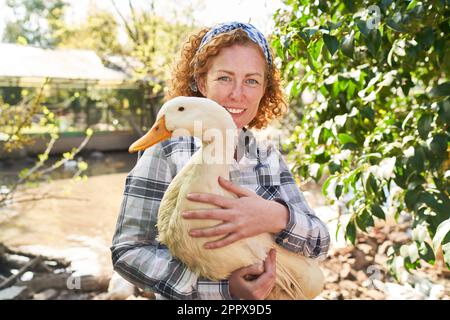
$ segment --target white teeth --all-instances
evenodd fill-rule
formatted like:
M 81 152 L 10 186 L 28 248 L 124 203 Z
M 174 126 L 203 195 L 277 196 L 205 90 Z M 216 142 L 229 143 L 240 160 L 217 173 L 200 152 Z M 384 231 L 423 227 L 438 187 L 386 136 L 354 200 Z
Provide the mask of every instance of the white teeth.
M 239 114 L 243 112 L 245 110 L 243 109 L 227 108 L 226 109 L 227 111 L 233 114 Z

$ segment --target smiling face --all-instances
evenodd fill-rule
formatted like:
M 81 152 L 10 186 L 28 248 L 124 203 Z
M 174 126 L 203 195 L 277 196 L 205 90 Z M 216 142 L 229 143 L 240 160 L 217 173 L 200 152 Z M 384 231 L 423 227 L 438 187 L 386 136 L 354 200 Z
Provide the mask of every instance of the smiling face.
M 246 45 L 236 44 L 220 50 L 219 54 L 212 58 L 209 64 L 209 68 L 205 76 L 199 79 L 198 85 L 201 93 L 206 97 L 215 101 L 225 108 L 231 115 L 237 127 L 242 128 L 249 124 L 257 114 L 259 105 L 265 90 L 265 60 L 260 50 L 256 44 Z

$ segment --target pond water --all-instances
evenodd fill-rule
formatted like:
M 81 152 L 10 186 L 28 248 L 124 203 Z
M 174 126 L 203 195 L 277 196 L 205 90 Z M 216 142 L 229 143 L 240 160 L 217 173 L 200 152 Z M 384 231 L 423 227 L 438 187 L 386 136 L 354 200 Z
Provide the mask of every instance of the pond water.
M 135 164 L 138 156 L 124 151 L 112 152 L 101 152 L 95 151 L 93 152 L 82 152 L 76 156 L 76 160 L 82 160 L 88 163 L 88 169 L 83 173 L 89 176 L 93 176 L 116 173 L 129 172 Z M 22 157 L 24 158 L 10 159 L 0 159 L 0 185 L 7 185 L 12 183 L 18 179 L 18 175 L 23 169 L 32 167 L 36 163 L 36 158 L 30 157 Z M 64 179 L 71 178 L 77 169 L 76 165 L 76 161 L 70 161 L 54 171 L 51 172 L 49 176 L 52 179 Z M 59 156 L 51 156 L 46 163 L 47 168 L 62 158 Z
M 87 171 L 88 179 L 76 182 L 69 178 L 73 175 L 73 170 L 69 167 L 61 168 L 51 174 L 52 181 L 48 183 L 41 183 L 38 188 L 29 188 L 17 194 L 18 199 L 24 196 L 29 197 L 46 193 L 52 196 L 43 200 L 19 202 L 4 208 L 0 208 L 0 241 L 11 247 L 38 254 L 69 259 L 75 272 L 79 274 L 104 274 L 112 271 L 111 261 L 109 248 L 120 208 L 126 175 L 135 165 L 137 156 L 122 152 L 109 152 L 107 153 L 86 153 L 79 155 L 90 165 Z M 0 170 L 0 185 L 16 180 L 19 171 L 34 164 L 28 158 L 12 161 L 3 161 Z M 56 157 L 50 161 L 58 161 Z

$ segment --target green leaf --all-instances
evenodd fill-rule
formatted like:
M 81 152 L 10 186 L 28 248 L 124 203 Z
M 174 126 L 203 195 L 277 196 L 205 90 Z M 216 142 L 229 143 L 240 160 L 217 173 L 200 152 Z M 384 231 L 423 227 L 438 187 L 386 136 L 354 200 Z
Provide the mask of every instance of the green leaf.
M 417 0 L 412 0 L 409 4 L 406 9 L 408 11 L 414 8 L 417 4 Z
M 432 265 L 434 265 L 435 261 L 435 256 L 433 250 L 429 244 L 425 241 L 420 243 L 419 252 L 420 257 L 428 263 Z
M 343 150 L 347 149 L 352 150 L 356 150 L 358 149 L 358 145 L 356 143 L 350 142 L 345 144 L 342 147 Z
M 86 136 L 90 137 L 91 136 L 93 135 L 93 129 L 89 128 L 87 129 L 86 130 Z
M 380 47 L 381 43 L 381 35 L 378 29 L 375 30 L 371 30 L 368 37 L 365 42 L 370 53 L 375 57 Z
M 353 244 L 355 244 L 356 236 L 356 227 L 353 219 L 351 219 L 348 223 L 346 227 L 346 236 L 349 241 Z
M 450 231 L 450 218 L 449 218 L 445 220 L 437 227 L 437 228 L 436 232 L 433 238 L 433 245 L 435 252 L 436 252 L 439 246 L 442 242 L 446 236 Z
M 423 147 L 421 146 L 416 146 L 414 150 L 414 156 L 409 158 L 408 160 L 408 164 L 414 168 L 417 172 L 421 172 L 424 170 L 425 156 L 425 152 Z
M 323 34 L 323 39 L 327 48 L 331 55 L 332 57 L 337 50 L 339 46 L 339 43 L 336 37 L 335 36 L 331 36 L 327 34 Z
M 359 228 L 365 232 L 367 232 L 367 227 L 373 227 L 374 225 L 374 221 L 372 217 L 369 212 L 365 209 L 361 211 L 361 212 L 356 218 L 356 222 Z
M 360 19 L 356 19 L 356 24 L 362 35 L 366 38 L 370 37 L 369 36 L 369 32 L 371 31 L 367 28 L 367 24 L 366 21 Z
M 322 187 L 322 193 L 324 196 L 328 196 L 328 190 L 327 190 L 329 185 L 333 179 L 336 179 L 336 177 L 331 176 L 327 178 Z
M 420 118 L 418 122 L 418 127 L 419 135 L 422 139 L 426 140 L 427 138 L 431 128 L 431 124 L 433 119 L 432 115 L 428 114 L 423 114 Z
M 377 194 L 378 190 L 378 186 L 375 178 L 372 173 L 369 173 L 366 178 L 365 184 L 365 188 L 367 192 L 371 192 L 372 190 L 372 193 Z
M 448 144 L 447 140 L 447 136 L 443 134 L 439 134 L 435 135 L 430 143 L 430 148 L 433 153 L 439 156 L 445 156 L 445 155 L 447 151 L 447 144 Z
M 397 32 L 403 33 L 407 31 L 406 29 L 401 26 L 391 18 L 387 18 L 389 19 L 386 19 L 386 25 L 391 29 Z
M 340 224 L 342 223 L 337 223 L 337 225 L 335 235 L 335 239 L 338 240 L 339 232 L 340 229 L 342 225 Z
M 343 145 L 347 143 L 353 143 L 357 144 L 357 140 L 348 134 L 344 133 L 340 133 L 339 135 L 338 133 L 338 138 L 339 142 Z
M 430 92 L 430 97 L 434 98 L 441 97 L 446 97 L 450 95 L 450 82 L 445 82 L 433 88 Z
M 339 198 L 342 194 L 343 189 L 343 185 L 339 183 L 338 185 L 337 183 L 335 190 L 335 194 L 336 198 L 338 198 L 339 200 Z
M 385 220 L 386 217 L 385 216 L 384 210 L 377 204 L 372 204 L 371 207 L 371 211 L 372 215 L 373 215 L 381 219 Z
M 341 43 L 341 49 L 343 53 L 347 56 L 351 58 L 353 58 L 354 52 L 354 36 L 355 34 L 353 30 L 352 31 L 349 35 L 348 35 L 344 37 Z
M 405 203 L 408 209 L 412 211 L 414 210 L 416 205 L 418 202 L 420 194 L 420 191 L 415 189 L 416 190 L 408 190 L 405 195 Z
M 340 164 L 333 161 L 331 161 L 328 165 L 330 173 L 331 174 L 333 174 L 337 172 L 340 172 L 341 168 L 341 165 Z

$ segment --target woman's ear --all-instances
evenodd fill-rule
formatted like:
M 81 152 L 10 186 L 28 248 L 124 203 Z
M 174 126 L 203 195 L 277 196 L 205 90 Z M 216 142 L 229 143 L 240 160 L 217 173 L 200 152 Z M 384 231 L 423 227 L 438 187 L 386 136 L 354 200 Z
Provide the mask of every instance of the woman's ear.
M 205 97 L 207 96 L 206 87 L 206 81 L 205 77 L 200 77 L 197 81 L 197 85 L 198 89 L 203 96 Z

